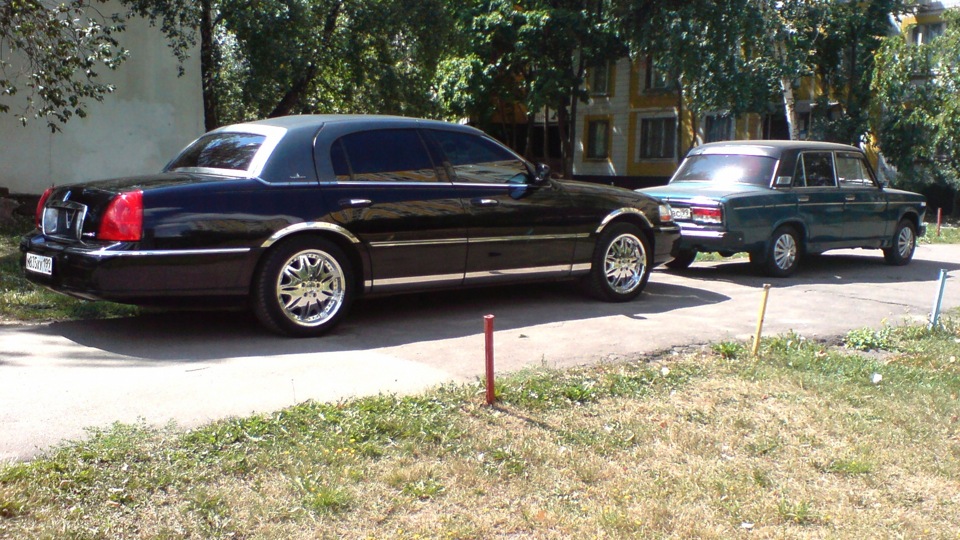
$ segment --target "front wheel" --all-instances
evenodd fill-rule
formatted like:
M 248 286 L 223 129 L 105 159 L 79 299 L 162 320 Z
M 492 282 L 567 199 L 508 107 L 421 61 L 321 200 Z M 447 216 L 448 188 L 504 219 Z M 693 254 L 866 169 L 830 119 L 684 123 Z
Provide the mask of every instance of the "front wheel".
M 584 278 L 584 286 L 591 295 L 601 300 L 612 302 L 625 302 L 633 299 L 641 293 L 648 281 L 651 267 L 650 252 L 648 241 L 638 227 L 628 223 L 618 223 L 612 225 L 600 235 L 595 249 L 590 273 Z
M 898 224 L 894 234 L 892 246 L 883 250 L 885 260 L 889 265 L 902 266 L 908 264 L 912 259 L 916 245 L 916 234 L 914 226 L 909 220 L 901 220 Z
M 291 240 L 280 245 L 268 254 L 256 276 L 253 288 L 253 310 L 258 319 L 268 328 L 278 333 L 299 337 L 309 337 L 321 335 L 337 324 L 347 312 L 353 300 L 355 287 L 351 277 L 353 271 L 349 260 L 340 248 L 331 242 L 320 238 L 306 237 Z
M 758 254 L 751 253 L 751 262 L 758 266 L 762 272 L 771 277 L 787 277 L 793 274 L 799 266 L 800 254 L 800 244 L 796 230 L 788 226 L 781 226 L 775 230 L 769 241 L 766 251 L 761 260 Z

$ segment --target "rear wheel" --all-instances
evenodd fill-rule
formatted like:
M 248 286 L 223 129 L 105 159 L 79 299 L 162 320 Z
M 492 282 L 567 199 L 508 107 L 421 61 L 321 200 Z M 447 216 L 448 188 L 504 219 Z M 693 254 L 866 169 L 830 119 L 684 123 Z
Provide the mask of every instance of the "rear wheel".
M 894 233 L 893 244 L 891 247 L 883 249 L 885 260 L 888 264 L 899 266 L 908 264 L 912 259 L 916 245 L 916 232 L 913 224 L 908 220 L 904 219 L 899 222 Z
M 781 226 L 775 230 L 769 241 L 765 255 L 751 253 L 751 262 L 758 266 L 765 274 L 774 277 L 786 277 L 791 275 L 798 269 L 800 257 L 800 246 L 798 234 L 794 228 L 789 226 Z
M 256 276 L 253 289 L 253 310 L 258 319 L 268 328 L 278 333 L 300 337 L 320 336 L 337 324 L 347 312 L 353 300 L 355 287 L 351 278 L 353 270 L 348 258 L 338 246 L 324 239 L 312 237 L 291 239 L 270 251 Z
M 678 270 L 688 268 L 693 263 L 697 256 L 697 250 L 680 250 L 673 259 L 665 264 L 666 267 L 671 269 Z
M 610 226 L 601 235 L 596 245 L 590 273 L 584 278 L 584 286 L 591 295 L 601 300 L 612 302 L 625 302 L 633 299 L 641 293 L 648 280 L 651 267 L 648 242 L 639 228 L 629 223 L 618 223 Z

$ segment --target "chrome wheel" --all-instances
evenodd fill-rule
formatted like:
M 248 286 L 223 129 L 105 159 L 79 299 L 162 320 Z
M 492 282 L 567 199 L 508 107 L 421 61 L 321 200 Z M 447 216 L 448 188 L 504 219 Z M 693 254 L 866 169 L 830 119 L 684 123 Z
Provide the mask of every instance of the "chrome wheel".
M 751 261 L 758 265 L 770 277 L 786 277 L 794 273 L 799 266 L 801 246 L 797 231 L 792 226 L 782 226 L 775 230 L 769 241 L 765 252 L 755 254 L 751 252 Z
M 914 226 L 909 220 L 904 219 L 899 222 L 893 236 L 892 245 L 883 249 L 885 259 L 888 264 L 900 266 L 908 264 L 912 259 L 916 246 L 916 234 Z
M 321 250 L 308 250 L 296 254 L 287 260 L 278 276 L 276 284 L 276 296 L 284 315 L 294 323 L 305 326 L 315 326 L 322 325 L 336 314 L 343 304 L 345 292 L 344 285 L 344 274 L 336 259 Z
M 622 234 L 614 239 L 608 246 L 604 259 L 604 272 L 608 284 L 611 290 L 618 294 L 628 294 L 634 291 L 641 283 L 645 274 L 647 257 L 645 248 L 640 240 L 632 234 Z
M 896 242 L 896 249 L 901 258 L 910 258 L 915 245 L 915 236 L 911 227 L 902 227 L 899 232 Z

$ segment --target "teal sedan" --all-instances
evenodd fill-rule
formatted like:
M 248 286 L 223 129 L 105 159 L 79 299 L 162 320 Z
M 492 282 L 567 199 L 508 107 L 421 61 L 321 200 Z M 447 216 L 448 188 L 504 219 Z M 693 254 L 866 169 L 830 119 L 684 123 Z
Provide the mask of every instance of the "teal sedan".
M 796 271 L 803 256 L 841 248 L 881 249 L 887 264 L 907 265 L 913 257 L 917 238 L 924 234 L 925 198 L 920 194 L 884 187 L 877 179 L 863 152 L 856 147 L 840 144 L 803 141 L 731 141 L 701 145 L 691 150 L 667 185 L 639 190 L 667 202 L 672 209 L 674 221 L 681 226 L 681 239 L 668 266 L 675 269 L 688 267 L 700 252 L 714 252 L 726 257 L 741 252 L 749 253 L 751 262 L 765 274 L 775 277 L 787 277 Z

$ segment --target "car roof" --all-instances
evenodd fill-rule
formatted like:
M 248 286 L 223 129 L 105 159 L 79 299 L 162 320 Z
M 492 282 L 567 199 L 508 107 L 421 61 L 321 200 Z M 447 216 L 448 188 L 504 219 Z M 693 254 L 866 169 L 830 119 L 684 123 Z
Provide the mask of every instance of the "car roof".
M 359 114 L 316 114 L 312 115 L 291 115 L 240 123 L 222 127 L 218 130 L 229 131 L 243 130 L 243 126 L 251 125 L 277 127 L 290 131 L 306 130 L 315 132 L 325 125 L 349 125 L 353 128 L 360 130 L 368 128 L 400 128 L 431 127 L 443 129 L 451 129 L 479 133 L 476 129 L 465 125 L 441 121 L 389 115 Z
M 786 151 L 802 151 L 806 150 L 819 151 L 850 151 L 861 152 L 861 150 L 853 146 L 836 143 L 813 141 L 772 140 L 744 140 L 739 141 L 728 141 L 709 143 L 692 148 L 687 155 L 689 156 L 709 154 L 739 154 L 778 157 Z

